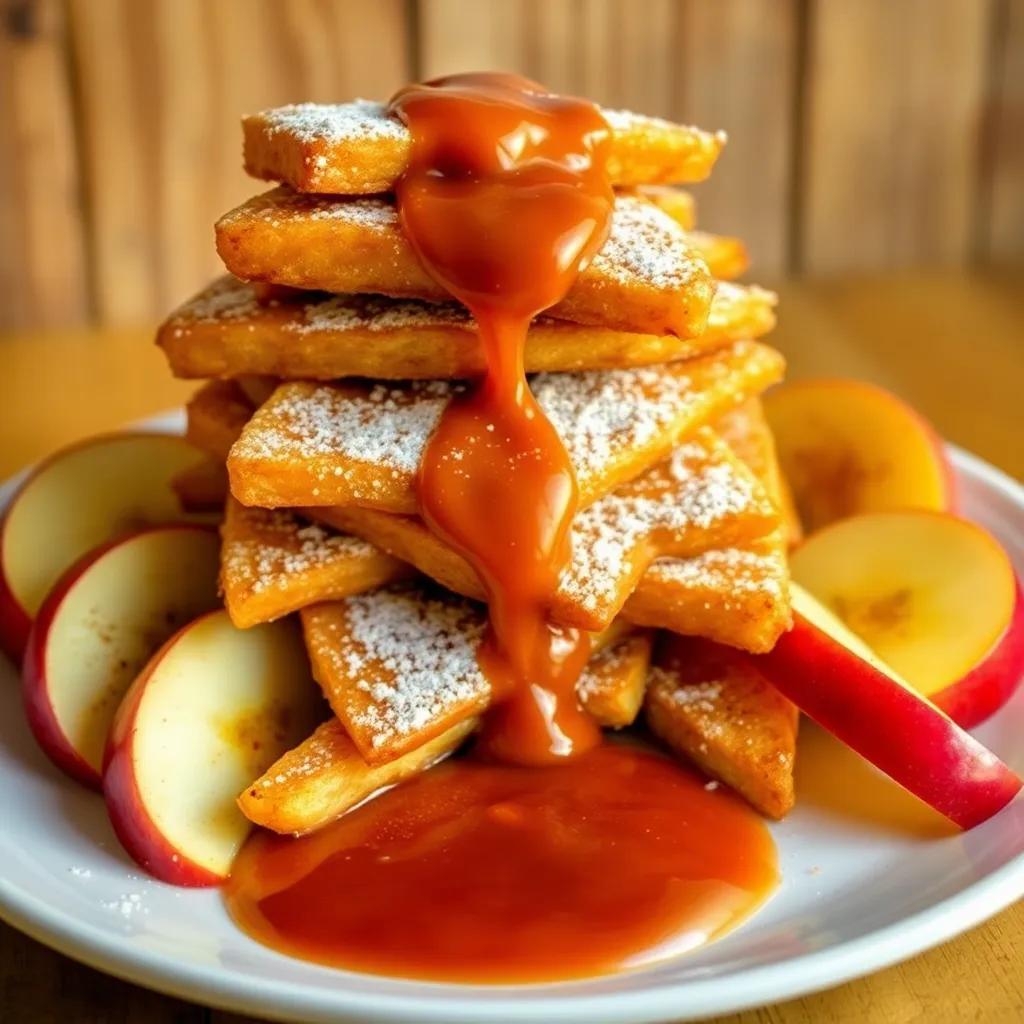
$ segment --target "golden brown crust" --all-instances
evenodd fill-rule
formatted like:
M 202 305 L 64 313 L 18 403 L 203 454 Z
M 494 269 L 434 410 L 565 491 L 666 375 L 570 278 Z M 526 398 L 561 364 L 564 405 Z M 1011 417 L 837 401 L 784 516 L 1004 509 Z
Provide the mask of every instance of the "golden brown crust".
M 289 511 L 248 508 L 228 497 L 221 532 L 220 588 L 226 608 L 235 626 L 243 629 L 276 619 L 310 605 L 363 592 L 410 575 L 410 568 L 363 540 L 305 522 Z
M 795 801 L 793 776 L 798 718 L 797 709 L 762 676 L 749 656 L 703 639 L 676 639 L 667 644 L 659 643 L 655 653 L 645 700 L 645 717 L 650 728 L 667 745 L 740 793 L 757 809 L 771 818 L 783 818 Z
M 335 820 L 355 805 L 382 789 L 395 785 L 435 764 L 459 746 L 475 727 L 475 719 L 464 720 L 432 740 L 385 764 L 370 766 L 362 758 L 336 717 L 321 725 L 307 740 L 280 758 L 238 798 L 238 805 L 247 818 L 255 824 L 283 834 L 302 834 L 317 830 Z
M 228 493 L 228 481 L 226 469 L 222 461 L 207 457 L 178 473 L 171 481 L 171 486 L 185 512 L 218 512 L 222 510 Z
M 189 441 L 216 461 L 224 462 L 233 444 L 252 415 L 253 405 L 234 381 L 210 381 L 202 386 L 186 404 L 186 437 Z
M 586 667 L 577 685 L 577 691 L 585 708 L 603 727 L 618 729 L 627 727 L 633 723 L 640 711 L 646 687 L 652 649 L 653 633 L 647 630 L 637 630 L 617 643 L 609 645 L 595 653 Z
M 245 171 L 256 178 L 288 183 L 298 191 L 355 195 L 389 192 L 407 167 L 413 139 L 399 120 L 386 114 L 382 104 L 361 100 L 339 105 L 304 104 L 268 110 L 242 118 Z M 614 184 L 693 182 L 706 179 L 725 142 L 724 135 L 621 111 L 604 111 L 613 131 L 608 170 Z
M 176 376 L 188 378 L 236 378 L 246 375 L 264 375 L 287 380 L 333 380 L 350 376 L 401 380 L 465 378 L 479 375 L 484 367 L 482 351 L 469 314 L 455 304 L 360 295 L 334 296 L 292 290 L 260 303 L 255 285 L 229 277 L 218 279 L 171 315 L 160 328 L 156 339 Z M 718 285 L 704 332 L 696 338 L 617 331 L 541 317 L 530 328 L 525 353 L 526 372 L 596 370 L 658 364 L 711 352 L 739 339 L 758 339 L 774 327 L 776 295 L 757 286 Z
M 679 477 L 672 474 L 668 463 L 660 463 L 579 514 L 573 528 L 573 553 L 548 611 L 554 622 L 595 632 L 609 627 L 654 560 L 660 557 L 688 558 L 705 551 L 746 543 L 778 527 L 778 514 L 748 471 L 709 430 L 685 445 L 685 457 L 679 460 Z M 355 507 L 306 509 L 307 515 L 362 538 L 413 566 L 451 591 L 479 600 L 485 599 L 485 590 L 468 562 L 429 530 L 420 518 Z M 645 504 L 658 500 L 678 510 L 671 527 Z M 727 498 L 729 492 L 749 494 L 749 499 Z
M 399 225 L 393 202 L 379 198 L 323 197 L 303 195 L 282 187 L 254 198 L 221 218 L 216 225 L 217 249 L 230 273 L 247 280 L 335 293 L 371 293 L 439 301 L 450 298 L 440 285 L 424 270 Z M 704 261 L 687 247 L 685 232 L 656 206 L 636 197 L 620 196 L 616 201 L 610 235 L 599 253 L 578 276 L 566 297 L 549 311 L 553 317 L 620 330 L 695 337 L 704 331 L 715 286 Z
M 437 383 L 408 388 L 352 383 L 332 385 L 293 382 L 282 385 L 244 427 L 227 460 L 232 492 L 243 504 L 274 507 L 355 505 L 411 515 L 418 510 L 415 480 L 421 449 L 451 392 Z M 780 378 L 785 364 L 777 352 L 761 344 L 741 342 L 712 354 L 658 368 L 579 375 L 553 375 L 533 380 L 534 392 L 560 432 L 576 468 L 582 504 L 588 504 L 666 457 L 678 440 Z

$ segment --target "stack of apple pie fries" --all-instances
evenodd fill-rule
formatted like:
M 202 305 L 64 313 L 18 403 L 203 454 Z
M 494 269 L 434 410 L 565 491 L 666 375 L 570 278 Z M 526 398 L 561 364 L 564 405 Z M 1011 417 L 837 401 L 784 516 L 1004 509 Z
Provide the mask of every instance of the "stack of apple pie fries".
M 430 527 L 417 500 L 420 462 L 444 409 L 484 368 L 474 320 L 424 272 L 400 226 L 392 191 L 409 160 L 410 133 L 378 103 L 278 108 L 244 119 L 245 165 L 251 175 L 278 183 L 217 222 L 217 248 L 229 272 L 171 314 L 157 336 L 175 376 L 204 381 L 187 406 L 187 438 L 125 436 L 63 452 L 24 484 L 4 522 L 1 641 L 25 660 L 26 702 L 35 736 L 58 766 L 103 791 L 118 835 L 139 863 L 165 881 L 204 885 L 223 880 L 252 823 L 284 834 L 316 831 L 376 793 L 430 767 L 468 743 L 494 696 L 477 656 L 487 623 L 487 592 L 472 566 Z M 989 816 L 1014 795 L 1021 781 L 955 723 L 971 726 L 1007 699 L 1024 665 L 1024 620 L 1008 558 L 980 529 L 945 514 L 952 493 L 941 445 L 920 418 L 888 394 L 851 381 L 792 385 L 760 396 L 783 376 L 783 357 L 760 339 L 775 325 L 774 294 L 733 280 L 747 268 L 742 242 L 696 230 L 692 197 L 676 187 L 708 176 L 725 139 L 642 115 L 607 110 L 615 201 L 609 238 L 560 303 L 531 324 L 524 354 L 531 390 L 568 451 L 580 493 L 569 558 L 546 612 L 552 623 L 590 633 L 593 653 L 577 684 L 578 705 L 609 731 L 635 726 L 773 819 L 793 808 L 798 707 L 904 786 L 965 828 Z M 112 498 L 77 519 L 74 538 L 37 544 L 58 471 L 79 489 L 102 477 Z M 46 593 L 68 563 L 132 516 L 153 526 L 96 549 Z M 960 617 L 967 571 L 985 600 Z M 84 607 L 120 629 L 79 629 Z M 795 507 L 815 533 L 788 559 L 801 531 Z M 175 492 L 194 523 L 171 508 Z
M 188 438 L 210 455 L 209 478 L 226 467 L 229 494 L 223 523 L 220 584 L 232 622 L 245 629 L 297 612 L 312 668 L 333 715 L 243 791 L 239 804 L 249 820 L 280 832 L 307 832 L 329 822 L 372 793 L 426 768 L 466 742 L 492 697 L 475 657 L 486 623 L 485 590 L 471 566 L 420 517 L 416 472 L 432 430 L 449 400 L 484 366 L 470 313 L 445 297 L 420 267 L 401 230 L 390 191 L 408 150 L 407 131 L 378 105 L 359 102 L 337 106 L 305 105 L 268 111 L 244 121 L 246 169 L 282 183 L 224 216 L 217 225 L 217 248 L 230 272 L 173 313 L 158 336 L 176 375 L 209 379 L 188 406 Z M 741 241 L 695 231 L 692 197 L 665 184 L 699 180 L 709 174 L 722 138 L 658 120 L 609 111 L 615 138 L 611 163 L 617 194 L 610 238 L 558 309 L 533 323 L 525 350 L 531 388 L 570 453 L 582 500 L 572 531 L 572 557 L 550 608 L 551 621 L 593 633 L 593 655 L 577 686 L 580 703 L 604 728 L 623 729 L 641 717 L 668 746 L 734 786 L 765 814 L 780 817 L 792 806 L 796 711 L 767 681 L 737 665 L 724 673 L 713 657 L 721 645 L 766 652 L 790 622 L 784 551 L 796 521 L 786 514 L 773 443 L 757 397 L 784 372 L 780 355 L 756 340 L 774 325 L 774 296 L 761 288 L 730 283 L 747 265 Z M 657 629 L 715 641 L 685 673 L 658 655 Z

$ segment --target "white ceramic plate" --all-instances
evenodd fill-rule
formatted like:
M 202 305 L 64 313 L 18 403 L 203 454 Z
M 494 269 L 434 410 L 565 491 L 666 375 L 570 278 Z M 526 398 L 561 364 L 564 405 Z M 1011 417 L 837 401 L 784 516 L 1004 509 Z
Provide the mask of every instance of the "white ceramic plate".
M 481 987 L 403 982 L 336 971 L 284 958 L 256 944 L 232 926 L 216 892 L 175 889 L 140 876 L 112 836 L 99 798 L 68 781 L 37 751 L 24 723 L 15 671 L 0 657 L 0 915 L 27 934 L 96 968 L 181 997 L 263 1016 L 301 1021 L 534 1022 L 631 1022 L 685 1019 L 723 1013 L 804 994 L 878 969 L 948 939 L 1024 895 L 1024 801 L 1019 799 L 970 834 L 953 834 L 926 810 L 811 727 L 802 736 L 797 810 L 773 829 L 784 879 L 769 904 L 742 927 L 715 944 L 654 968 L 588 981 L 539 986 Z M 1000 536 L 1024 576 L 1024 488 L 972 456 L 954 450 L 964 512 Z M 1019 772 L 1024 770 L 1024 688 L 1015 700 L 976 733 Z M 829 764 L 834 767 L 832 785 L 814 781 Z M 176 428 L 178 417 L 151 421 L 155 429 Z

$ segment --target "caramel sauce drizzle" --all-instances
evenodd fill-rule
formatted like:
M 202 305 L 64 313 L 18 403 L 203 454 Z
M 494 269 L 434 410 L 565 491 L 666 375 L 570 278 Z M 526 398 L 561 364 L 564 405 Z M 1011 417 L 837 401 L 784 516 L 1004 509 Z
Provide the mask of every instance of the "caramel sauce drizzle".
M 558 434 L 532 396 L 524 373 L 524 347 L 530 320 L 562 299 L 606 239 L 614 200 L 605 167 L 611 131 L 596 105 L 584 100 L 554 95 L 535 83 L 512 74 L 478 73 L 451 76 L 403 88 L 389 105 L 414 136 L 410 166 L 396 187 L 400 224 L 426 270 L 475 315 L 487 366 L 483 378 L 449 405 L 428 446 L 417 478 L 421 512 L 433 531 L 462 554 L 478 572 L 488 592 L 490 625 L 479 659 L 497 697 L 480 738 L 481 747 L 502 759 L 531 764 L 554 762 L 585 751 L 599 742 L 599 730 L 577 703 L 574 684 L 589 655 L 589 636 L 549 624 L 545 611 L 569 556 L 569 530 L 579 500 L 573 467 Z

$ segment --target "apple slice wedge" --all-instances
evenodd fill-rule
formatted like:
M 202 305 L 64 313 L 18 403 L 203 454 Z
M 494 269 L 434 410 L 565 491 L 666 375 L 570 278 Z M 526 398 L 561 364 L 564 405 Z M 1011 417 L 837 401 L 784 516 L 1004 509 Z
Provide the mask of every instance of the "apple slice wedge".
M 103 753 L 111 723 L 127 687 L 158 648 L 184 624 L 219 605 L 217 586 L 219 539 L 216 529 L 193 523 L 152 528 L 118 538 L 84 556 L 63 575 L 42 605 L 31 630 L 22 671 L 23 697 L 29 724 L 41 748 L 60 769 L 85 784 L 100 789 Z
M 1010 559 L 997 540 L 981 527 L 948 514 L 921 511 L 863 514 L 827 526 L 808 539 L 791 557 L 792 576 L 857 634 L 887 665 L 966 729 L 980 723 L 1008 700 L 1024 676 L 1024 600 Z
M 110 820 L 121 843 L 139 865 L 159 880 L 183 886 L 211 886 L 222 882 L 251 826 L 236 804 L 236 796 L 273 762 L 309 735 L 324 716 L 323 698 L 314 683 L 299 629 L 294 621 L 284 620 L 242 631 L 234 627 L 223 609 L 201 617 L 179 631 L 154 656 L 129 689 L 115 717 L 104 760 L 103 791 Z
M 141 527 L 185 520 L 209 521 L 209 516 L 197 517 L 185 514 L 171 484 L 175 477 L 199 459 L 201 453 L 180 436 L 150 433 L 126 433 L 92 438 L 60 451 L 39 465 L 28 477 L 10 501 L 0 529 L 0 647 L 16 660 L 22 656 L 34 615 L 59 576 L 88 551 L 118 535 Z
M 880 387 L 852 379 L 815 379 L 788 383 L 769 392 L 764 399 L 765 412 L 775 438 L 782 471 L 791 488 L 803 526 L 809 533 L 838 519 L 858 513 L 908 508 L 950 510 L 954 501 L 953 475 L 942 441 L 927 421 L 901 399 Z
M 986 820 L 1007 804 L 1021 788 L 1021 779 L 999 759 L 880 661 L 865 643 L 799 585 L 792 584 L 793 628 L 781 637 L 773 651 L 756 657 L 762 673 L 801 710 L 889 777 L 962 828 L 968 829 Z

